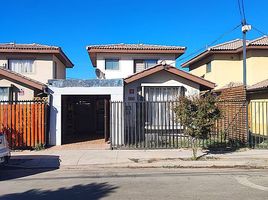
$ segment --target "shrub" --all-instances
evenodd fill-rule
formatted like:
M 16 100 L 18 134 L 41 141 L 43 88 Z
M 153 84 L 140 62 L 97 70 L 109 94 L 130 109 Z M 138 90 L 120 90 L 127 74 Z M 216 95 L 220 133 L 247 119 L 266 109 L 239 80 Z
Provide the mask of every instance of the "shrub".
M 176 117 L 179 122 L 184 128 L 185 132 L 192 138 L 192 142 L 193 158 L 195 161 L 197 158 L 197 139 L 207 139 L 216 120 L 220 118 L 220 111 L 216 103 L 217 99 L 210 92 L 204 96 L 200 97 L 196 96 L 186 97 L 183 96 L 179 97 L 178 102 L 174 110 Z
M 36 151 L 44 150 L 45 149 L 45 145 L 41 143 L 40 143 L 36 144 L 36 146 L 34 148 L 35 152 Z

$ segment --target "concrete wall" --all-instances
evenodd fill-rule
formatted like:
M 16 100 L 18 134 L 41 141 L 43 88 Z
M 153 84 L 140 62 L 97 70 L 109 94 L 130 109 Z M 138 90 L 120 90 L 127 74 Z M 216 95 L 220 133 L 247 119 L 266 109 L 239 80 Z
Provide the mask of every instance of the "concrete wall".
M 216 90 L 217 89 L 229 84 L 231 82 L 238 82 L 243 83 L 243 68 L 242 53 L 238 54 L 216 54 L 208 58 L 206 58 L 190 66 L 190 73 L 199 76 L 204 76 L 204 78 L 217 84 Z M 247 84 L 252 85 L 261 81 L 268 79 L 268 50 L 247 50 Z M 210 61 L 211 59 L 211 72 L 206 73 L 206 63 Z
M 134 72 L 134 60 L 139 59 L 157 59 L 159 63 L 160 61 L 165 60 L 167 64 L 171 64 L 171 65 L 175 66 L 175 55 L 165 54 L 120 54 L 98 53 L 97 56 L 97 66 L 101 71 L 105 73 L 106 80 L 107 79 L 120 78 L 124 78 L 129 76 L 133 74 Z M 105 70 L 105 59 L 119 59 L 119 70 Z
M 123 87 L 67 87 L 61 88 L 53 87 L 49 87 L 51 93 L 50 100 L 50 113 L 49 144 L 52 145 L 60 145 L 62 144 L 61 137 L 62 132 L 61 131 L 61 99 L 62 95 L 110 95 L 111 97 L 111 101 L 123 101 Z M 124 134 L 118 133 L 119 135 L 123 135 Z

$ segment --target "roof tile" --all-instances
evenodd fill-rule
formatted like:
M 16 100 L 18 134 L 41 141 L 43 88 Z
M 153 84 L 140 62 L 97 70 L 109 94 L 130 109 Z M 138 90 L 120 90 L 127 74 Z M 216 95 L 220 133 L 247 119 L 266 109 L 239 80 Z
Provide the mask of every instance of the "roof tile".
M 213 46 L 208 49 L 210 50 L 235 50 L 242 47 L 243 43 L 243 40 L 241 39 L 237 39 L 235 40 L 229 41 L 224 43 Z
M 252 46 L 268 46 L 268 36 L 265 36 L 258 38 L 254 40 L 250 41 L 249 45 Z
M 249 90 L 261 89 L 268 88 L 268 79 L 267 79 L 265 80 L 264 80 L 255 84 L 248 87 L 246 88 Z
M 130 50 L 184 50 L 185 48 L 186 47 L 176 46 L 172 46 L 160 45 L 142 44 L 108 44 L 106 45 L 93 45 L 87 46 L 87 49 L 113 49 Z
M 0 43 L 0 53 L 12 53 L 16 52 L 23 53 L 47 53 L 56 54 L 59 59 L 68 67 L 73 67 L 73 64 L 60 47 L 55 46 L 43 45 L 34 43 L 32 44 L 25 44 L 7 43 Z
M 232 52 L 233 51 L 239 51 L 243 46 L 243 40 L 241 39 L 237 39 L 233 40 L 210 47 L 205 50 L 197 55 L 196 55 L 189 60 L 183 63 L 182 66 L 185 67 L 201 59 L 205 56 L 206 56 L 212 52 L 219 52 L 224 51 L 222 52 L 228 51 Z M 258 46 L 268 46 L 268 36 L 263 36 L 254 40 L 247 40 L 246 42 L 248 47 L 251 46 L 251 47 Z
M 61 48 L 59 47 L 46 45 L 36 44 L 37 43 L 29 44 L 24 44 L 8 43 L 4 43 L 0 44 L 0 49 L 24 49 L 41 50 L 58 50 Z

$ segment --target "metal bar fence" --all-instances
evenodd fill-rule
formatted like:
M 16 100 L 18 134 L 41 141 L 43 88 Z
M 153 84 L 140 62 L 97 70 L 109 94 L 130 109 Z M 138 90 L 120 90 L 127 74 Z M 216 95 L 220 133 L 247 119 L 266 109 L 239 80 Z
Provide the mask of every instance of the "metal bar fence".
M 180 104 L 176 101 L 137 101 L 135 102 L 111 102 L 111 123 L 110 130 L 112 139 L 111 146 L 113 148 L 138 149 L 187 148 L 192 147 L 192 139 L 186 132 L 179 119 L 177 119 L 174 108 Z M 222 117 L 215 124 L 208 138 L 198 139 L 198 146 L 205 148 L 215 147 L 240 146 L 246 144 L 248 139 L 247 132 L 247 124 L 245 114 L 246 114 L 247 104 L 245 100 L 226 100 L 217 102 L 222 114 Z
M 28 149 L 36 147 L 38 145 L 46 145 L 46 137 L 47 115 L 46 117 L 47 111 L 47 102 L 42 100 L 36 100 L 34 101 L 0 101 L 0 132 L 6 134 L 9 145 L 11 149 Z
M 248 110 L 249 110 L 249 123 L 248 121 L 249 127 L 249 144 L 251 148 L 268 148 L 268 103 L 267 101 L 259 100 L 254 100 L 250 102 Z

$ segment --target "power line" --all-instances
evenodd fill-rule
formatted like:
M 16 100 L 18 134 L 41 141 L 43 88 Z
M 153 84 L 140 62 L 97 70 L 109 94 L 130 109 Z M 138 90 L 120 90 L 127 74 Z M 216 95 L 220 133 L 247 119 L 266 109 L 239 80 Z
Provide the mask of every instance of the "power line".
M 252 26 L 252 30 L 253 29 L 258 32 L 262 35 L 268 35 L 268 34 L 260 30 L 254 26 Z
M 241 21 L 243 21 L 243 17 L 241 7 L 240 0 L 237 1 L 238 3 L 239 10 Z
M 244 0 L 241 0 L 242 4 L 243 17 L 244 21 L 245 23 L 246 21 L 246 19 L 244 5 Z
M 240 16 L 242 25 L 246 25 L 246 20 L 245 11 L 244 4 L 244 0 L 238 0 L 237 2 L 238 4 Z
M 224 37 L 234 31 L 238 28 L 241 27 L 241 24 L 239 24 L 233 28 L 232 29 L 227 31 L 221 35 L 213 41 L 207 45 L 206 46 L 199 49 L 193 52 L 188 55 L 177 60 L 177 61 L 181 61 L 186 59 L 196 54 L 205 49 L 207 49 L 207 47 L 208 45 L 208 47 L 213 45 L 223 38 Z

